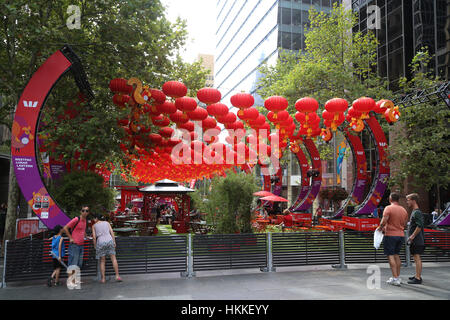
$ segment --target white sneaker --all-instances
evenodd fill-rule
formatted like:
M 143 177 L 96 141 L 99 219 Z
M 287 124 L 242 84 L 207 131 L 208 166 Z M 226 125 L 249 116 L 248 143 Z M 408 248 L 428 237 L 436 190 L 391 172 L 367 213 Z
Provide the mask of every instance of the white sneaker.
M 387 284 L 398 286 L 402 285 L 401 284 L 401 279 L 399 278 L 395 278 L 391 277 L 387 280 Z

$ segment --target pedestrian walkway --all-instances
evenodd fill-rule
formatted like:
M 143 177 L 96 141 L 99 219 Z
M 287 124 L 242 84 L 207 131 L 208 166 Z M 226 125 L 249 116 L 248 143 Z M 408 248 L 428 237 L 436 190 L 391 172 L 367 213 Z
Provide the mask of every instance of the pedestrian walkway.
M 0 289 L 0 300 L 11 299 L 15 300 L 30 299 L 55 299 L 70 300 L 74 299 L 91 300 L 112 300 L 116 299 L 127 300 L 316 300 L 390 300 L 450 300 L 450 263 L 424 263 L 423 278 L 423 285 L 412 285 L 406 284 L 408 277 L 414 275 L 414 266 L 401 268 L 401 277 L 404 283 L 399 287 L 386 284 L 386 280 L 392 275 L 387 264 L 365 265 L 349 265 L 347 269 L 334 269 L 330 266 L 315 266 L 280 268 L 275 272 L 265 273 L 255 269 L 197 272 L 196 277 L 185 278 L 176 273 L 121 276 L 125 282 L 119 283 L 112 278 L 105 284 L 100 284 L 91 277 L 82 277 L 81 290 L 69 290 L 64 286 L 48 288 L 44 281 L 28 283 L 9 283 L 6 288 Z

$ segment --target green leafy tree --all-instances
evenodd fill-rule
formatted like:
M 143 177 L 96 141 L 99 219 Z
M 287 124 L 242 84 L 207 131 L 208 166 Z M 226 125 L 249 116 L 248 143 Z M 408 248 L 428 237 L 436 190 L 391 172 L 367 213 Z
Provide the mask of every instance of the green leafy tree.
M 391 174 L 390 185 L 404 187 L 406 181 L 416 188 L 430 190 L 433 186 L 437 186 L 438 203 L 440 200 L 439 187 L 448 187 L 450 183 L 448 153 L 450 149 L 450 138 L 449 129 L 450 110 L 442 100 L 431 103 L 421 103 L 402 108 L 400 120 L 393 129 L 389 149 L 390 158 L 395 167 Z M 435 76 L 433 71 L 429 66 L 431 58 L 427 50 L 423 48 L 415 56 L 410 65 L 412 72 L 412 80 L 401 79 L 400 84 L 402 91 L 406 93 L 432 87 L 442 81 Z
M 115 200 L 115 194 L 112 189 L 105 186 L 103 178 L 99 175 L 93 172 L 75 171 L 66 175 L 49 190 L 57 203 L 70 217 L 78 216 L 82 205 L 88 205 L 92 213 L 103 214 L 107 214 L 114 208 Z
M 253 194 L 258 188 L 257 183 L 254 176 L 243 172 L 237 173 L 230 170 L 225 177 L 216 177 L 212 179 L 211 190 L 207 196 L 207 201 L 203 200 L 200 192 L 193 196 L 195 204 L 201 211 L 207 213 L 207 222 L 216 224 L 215 233 L 220 234 L 237 233 L 235 232 L 246 233 L 251 233 L 251 207 L 253 199 Z

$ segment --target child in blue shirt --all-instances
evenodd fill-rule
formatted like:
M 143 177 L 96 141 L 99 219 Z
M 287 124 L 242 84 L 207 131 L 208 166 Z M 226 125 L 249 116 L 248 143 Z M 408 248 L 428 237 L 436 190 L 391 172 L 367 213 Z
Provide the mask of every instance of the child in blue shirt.
M 64 240 L 62 236 L 63 229 L 61 225 L 57 225 L 53 230 L 54 236 L 50 239 L 52 240 L 51 249 L 51 253 L 53 260 L 53 268 L 54 270 L 52 274 L 48 279 L 47 284 L 50 288 L 52 285 L 59 285 L 59 279 L 60 271 L 62 266 L 61 261 L 65 254 Z

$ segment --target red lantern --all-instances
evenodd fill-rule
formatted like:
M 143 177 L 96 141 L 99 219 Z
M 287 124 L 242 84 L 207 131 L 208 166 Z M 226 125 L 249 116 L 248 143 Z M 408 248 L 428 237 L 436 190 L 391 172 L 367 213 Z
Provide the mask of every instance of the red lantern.
M 345 99 L 339 98 L 334 98 L 327 101 L 324 106 L 327 111 L 333 113 L 345 112 L 346 111 L 348 107 L 348 103 Z
M 142 97 L 147 101 L 151 101 L 153 102 L 151 103 L 156 105 L 164 103 L 166 99 L 166 95 L 160 90 L 151 88 L 147 90 L 146 90 L 142 93 Z
M 362 97 L 360 98 L 355 100 L 352 104 L 353 108 L 357 111 L 361 112 L 362 114 L 362 119 L 365 119 L 369 117 L 368 114 L 369 112 L 374 110 L 376 109 L 376 105 L 375 101 L 371 98 L 367 97 Z
M 152 122 L 155 126 L 164 127 L 169 125 L 170 124 L 170 120 L 166 117 L 161 115 L 159 116 L 151 116 Z
M 159 133 L 162 137 L 169 138 L 171 137 L 174 131 L 175 130 L 169 127 L 164 127 L 159 130 Z
M 314 99 L 309 97 L 305 97 L 296 101 L 295 106 L 295 107 L 297 111 L 307 113 L 312 112 L 316 112 L 316 111 L 319 107 L 319 106 L 318 102 Z
M 325 121 L 325 119 L 328 120 L 333 120 L 334 116 L 334 114 L 327 110 L 324 110 L 322 113 L 322 117 Z
M 177 124 L 185 123 L 190 120 L 189 119 L 189 118 L 179 110 L 177 110 L 177 111 L 169 115 L 170 120 L 173 122 Z
M 179 123 L 177 124 L 177 128 L 182 129 L 184 129 L 191 132 L 194 131 L 195 127 L 194 123 L 190 121 L 188 121 L 184 123 Z
M 110 90 L 115 93 L 124 93 L 129 94 L 132 92 L 133 88 L 133 86 L 127 84 L 127 80 L 122 78 L 111 79 L 109 86 Z
M 229 111 L 228 107 L 224 104 L 220 103 L 216 103 L 208 106 L 207 107 L 207 111 L 211 116 L 215 116 L 218 117 L 227 115 Z
M 235 107 L 240 109 L 239 110 L 237 114 L 240 118 L 244 115 L 244 110 L 249 108 L 253 106 L 254 102 L 254 98 L 251 94 L 247 93 L 235 93 L 230 99 L 231 104 Z
M 272 111 L 275 113 L 284 110 L 288 107 L 288 102 L 286 98 L 279 96 L 272 96 L 265 100 L 264 105 L 267 110 Z
M 200 107 L 197 107 L 194 111 L 190 112 L 187 112 L 187 115 L 191 120 L 196 121 L 200 121 L 204 120 L 208 117 L 208 113 L 207 110 Z
M 217 123 L 217 122 L 214 118 L 210 117 L 208 117 L 202 121 L 202 126 L 203 130 L 211 129 L 216 127 Z
M 176 99 L 177 98 L 184 97 L 187 93 L 187 88 L 183 83 L 176 81 L 169 81 L 165 83 L 164 83 L 162 87 L 162 90 L 166 95 Z
M 175 104 L 169 101 L 165 101 L 161 104 L 158 104 L 155 106 L 157 111 L 160 113 L 168 114 L 172 114 L 177 111 Z
M 197 103 L 195 99 L 190 97 L 180 97 L 175 100 L 175 104 L 176 108 L 180 110 L 185 113 L 194 111 L 197 106 Z
M 264 125 L 265 122 L 266 124 L 266 117 L 265 119 L 264 115 L 261 114 L 254 120 L 249 121 L 249 125 L 253 128 L 258 128 Z
M 223 124 L 228 123 L 234 123 L 236 120 L 237 119 L 235 114 L 231 112 L 229 112 L 224 116 L 217 116 L 216 118 L 218 122 Z
M 298 111 L 297 113 L 296 111 L 295 118 L 300 124 L 304 124 L 306 121 L 306 117 L 305 113 L 301 112 Z
M 240 119 L 245 121 L 249 121 L 254 120 L 259 116 L 259 111 L 255 108 L 253 107 L 249 107 L 251 108 L 244 109 L 242 114 L 237 114 Z
M 361 117 L 362 113 L 356 110 L 352 107 L 350 107 L 347 112 L 348 116 L 350 116 L 350 118 L 354 118 L 356 119 Z
M 123 107 L 130 100 L 130 96 L 121 94 L 115 94 L 113 97 L 113 103 L 119 106 Z
M 154 133 L 153 133 L 148 136 L 151 142 L 156 145 L 160 145 L 159 144 L 162 140 L 162 139 L 161 135 Z
M 221 94 L 219 90 L 212 88 L 207 87 L 200 89 L 197 93 L 197 98 L 202 102 L 208 105 L 211 104 L 219 102 L 221 99 Z

